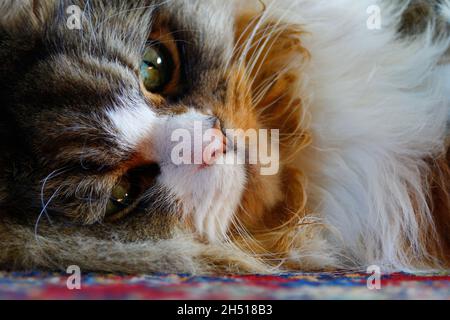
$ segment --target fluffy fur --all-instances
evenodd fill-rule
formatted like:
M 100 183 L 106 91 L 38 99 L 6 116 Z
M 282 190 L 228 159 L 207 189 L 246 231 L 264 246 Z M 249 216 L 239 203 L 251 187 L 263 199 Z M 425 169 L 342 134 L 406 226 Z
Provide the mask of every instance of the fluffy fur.
M 369 2 L 348 3 L 344 0 L 325 4 L 304 5 L 301 15 L 311 34 L 321 36 L 305 38 L 305 46 L 309 49 L 314 60 L 305 72 L 311 85 L 306 92 L 315 92 L 310 108 L 314 141 L 311 149 L 302 154 L 299 163 L 310 178 L 308 192 L 313 210 L 317 211 L 336 232 L 326 235 L 338 247 L 347 263 L 359 265 L 376 264 L 396 269 L 423 268 L 440 265 L 429 254 L 427 246 L 435 235 L 433 231 L 425 239 L 422 235 L 423 230 L 434 229 L 432 202 L 428 201 L 432 191 L 426 177 L 432 172 L 425 160 L 445 157 L 448 132 L 446 126 L 449 104 L 449 92 L 444 90 L 445 82 L 449 82 L 449 75 L 439 72 L 438 62 L 443 56 L 449 45 L 448 32 L 436 34 L 435 25 L 431 22 L 422 32 L 403 40 L 398 40 L 398 22 L 404 7 L 411 12 L 415 2 L 381 3 L 382 30 L 371 30 L 364 27 L 367 16 L 357 14 L 369 6 Z M 444 213 L 448 220 L 449 210 L 447 201 Z M 449 182 L 445 182 L 444 192 L 449 193 Z M 435 15 L 430 21 L 443 19 Z M 443 11 L 449 5 L 442 3 Z
M 68 33 L 64 28 L 64 2 L 25 1 L 20 5 L 8 0 L 0 5 L 0 55 L 6 63 L 0 67 L 2 85 L 1 98 L 7 108 L 0 129 L 6 138 L 2 143 L 0 186 L 0 264 L 7 268 L 63 268 L 76 263 L 84 270 L 135 272 L 270 272 L 332 268 L 362 268 L 376 263 L 386 270 L 440 269 L 449 267 L 450 177 L 448 147 L 450 112 L 450 70 L 448 62 L 450 7 L 449 1 L 299 0 L 244 4 L 215 1 L 193 4 L 184 0 L 113 5 L 102 1 L 80 2 L 86 14 L 81 33 Z M 228 128 L 280 128 L 280 172 L 274 176 L 259 176 L 258 166 L 214 166 L 196 175 L 192 167 L 178 167 L 168 162 L 168 137 L 174 128 L 191 128 L 193 119 L 208 120 L 212 115 Z M 175 100 L 144 93 L 132 71 L 153 24 L 173 29 L 187 68 L 180 78 L 184 88 Z M 123 173 L 144 167 L 138 174 L 147 177 L 153 175 L 146 166 L 156 161 L 160 169 L 156 184 L 147 190 L 144 208 L 120 221 L 104 221 L 103 210 L 111 189 Z M 382 29 L 367 29 L 367 8 L 375 3 L 381 8 Z M 20 61 L 33 56 L 33 74 Z M 67 159 L 74 159 L 83 168 L 67 168 Z M 7 140 L 19 139 L 18 147 Z M 96 167 L 99 162 L 110 171 Z

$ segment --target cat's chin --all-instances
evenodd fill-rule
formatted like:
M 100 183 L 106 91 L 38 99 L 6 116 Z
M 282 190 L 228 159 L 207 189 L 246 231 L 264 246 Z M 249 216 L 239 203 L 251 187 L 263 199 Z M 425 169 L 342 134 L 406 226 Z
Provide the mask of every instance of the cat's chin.
M 194 165 L 177 166 L 172 164 L 169 164 L 161 167 L 160 183 L 169 190 L 172 196 L 176 199 L 179 204 L 179 209 L 183 219 L 193 227 L 195 232 L 209 242 L 215 242 L 226 239 L 227 232 L 239 205 L 246 185 L 246 169 L 244 165 L 238 165 L 216 164 L 208 166 Z

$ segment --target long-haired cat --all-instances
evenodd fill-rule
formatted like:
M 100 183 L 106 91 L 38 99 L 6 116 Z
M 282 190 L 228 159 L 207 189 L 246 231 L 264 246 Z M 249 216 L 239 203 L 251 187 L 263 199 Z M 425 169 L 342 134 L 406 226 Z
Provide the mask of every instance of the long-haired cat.
M 64 269 L 73 264 L 85 270 L 118 272 L 266 272 L 318 270 L 337 268 L 362 268 L 375 263 L 387 270 L 426 270 L 450 267 L 450 176 L 449 163 L 450 73 L 449 48 L 450 2 L 445 0 L 397 1 L 369 0 L 280 0 L 243 2 L 237 1 L 148 0 L 124 1 L 88 0 L 2 0 L 0 4 L 0 134 L 0 266 L 9 269 Z M 260 158 L 250 164 L 248 155 L 268 141 L 235 145 L 226 133 L 227 129 L 239 129 L 241 138 L 247 132 L 269 132 L 267 141 L 277 137 L 270 155 L 277 170 L 270 174 L 261 174 L 266 165 Z M 201 160 L 192 164 L 173 162 L 174 134 L 178 129 L 191 134 L 201 145 L 182 156 Z M 212 130 L 212 148 L 195 131 L 198 122 L 202 130 Z M 242 156 L 240 163 L 219 163 L 230 155 Z

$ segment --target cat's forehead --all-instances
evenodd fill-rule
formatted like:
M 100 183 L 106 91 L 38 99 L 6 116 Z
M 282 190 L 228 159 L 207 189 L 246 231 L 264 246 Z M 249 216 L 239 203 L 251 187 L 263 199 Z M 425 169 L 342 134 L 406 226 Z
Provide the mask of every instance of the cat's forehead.
M 64 1 L 58 1 L 54 6 L 54 14 L 47 20 L 48 24 L 44 31 L 49 42 L 59 41 L 61 45 L 71 46 L 76 45 L 85 50 L 87 44 L 91 50 L 95 46 L 103 46 L 106 50 L 110 47 L 133 54 L 139 52 L 152 29 L 164 24 L 174 39 L 186 50 L 186 54 L 195 56 L 197 59 L 210 58 L 209 63 L 220 63 L 220 58 L 225 60 L 231 57 L 233 38 L 233 2 L 216 0 L 201 1 L 179 0 L 162 0 L 108 1 L 100 0 L 94 1 L 79 0 L 70 2 Z M 76 21 L 79 17 L 78 28 Z
M 210 0 L 206 1 L 170 0 L 105 1 L 101 0 L 94 1 L 78 0 L 69 2 L 65 1 L 60 1 L 54 4 L 53 13 L 47 21 L 47 26 L 43 29 L 45 48 L 52 54 L 61 52 L 73 56 L 94 56 L 111 61 L 118 61 L 134 69 L 138 68 L 142 55 L 143 49 L 152 31 L 163 27 L 177 47 L 182 59 L 182 67 L 184 75 L 184 86 L 188 89 L 200 89 L 210 85 L 220 81 L 216 75 L 222 72 L 232 58 L 234 36 L 233 1 Z M 79 18 L 79 28 L 77 28 L 74 19 Z M 74 4 L 79 10 L 73 9 Z

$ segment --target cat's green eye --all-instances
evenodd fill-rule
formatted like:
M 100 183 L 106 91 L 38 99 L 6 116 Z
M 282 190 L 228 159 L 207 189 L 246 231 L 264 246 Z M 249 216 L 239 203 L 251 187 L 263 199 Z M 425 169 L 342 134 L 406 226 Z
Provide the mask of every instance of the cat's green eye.
M 127 181 L 123 181 L 115 186 L 112 191 L 110 198 L 106 207 L 105 216 L 112 216 L 121 212 L 131 205 L 133 201 L 131 193 L 131 184 Z
M 149 92 L 157 93 L 163 90 L 166 85 L 170 82 L 173 75 L 174 65 L 170 52 L 162 45 L 153 43 L 146 46 L 140 67 L 140 76 L 144 86 Z

